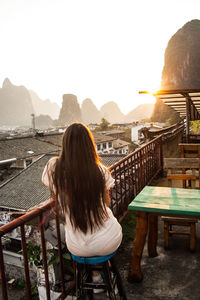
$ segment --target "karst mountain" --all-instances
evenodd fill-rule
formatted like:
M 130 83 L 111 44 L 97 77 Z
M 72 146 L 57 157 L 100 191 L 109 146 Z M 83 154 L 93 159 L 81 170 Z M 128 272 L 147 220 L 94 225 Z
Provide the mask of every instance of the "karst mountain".
M 144 104 L 140 105 L 126 115 L 121 112 L 117 104 L 113 100 L 105 104 L 98 110 L 90 98 L 88 98 L 83 101 L 81 106 L 79 103 L 76 95 L 70 94 L 64 94 L 61 108 L 55 103 L 53 103 L 49 100 L 41 100 L 36 92 L 27 89 L 26 87 L 13 85 L 7 77 L 3 83 L 2 88 L 0 88 L 0 126 L 4 125 L 9 126 L 21 126 L 32 127 L 32 114 L 35 114 L 35 121 L 36 129 L 43 129 L 57 126 L 66 126 L 76 121 L 80 121 L 86 124 L 95 123 L 100 124 L 103 117 L 110 123 L 128 123 L 151 117 L 153 108 L 153 104 Z
M 165 90 L 170 89 L 179 89 L 200 88 L 200 20 L 195 19 L 187 23 L 174 34 L 169 41 L 165 51 L 165 55 L 164 66 L 162 72 L 161 89 Z M 155 106 L 154 111 L 152 117 L 152 121 L 157 121 L 164 122 L 167 120 L 171 120 L 171 123 L 175 123 L 179 120 L 179 116 L 174 110 L 170 108 L 166 105 L 161 102 L 161 100 L 157 100 Z

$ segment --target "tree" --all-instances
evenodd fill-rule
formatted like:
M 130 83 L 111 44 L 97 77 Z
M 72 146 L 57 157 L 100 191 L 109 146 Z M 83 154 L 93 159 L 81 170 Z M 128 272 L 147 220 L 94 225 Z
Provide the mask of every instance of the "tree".
M 110 123 L 104 118 L 103 119 L 102 117 L 101 122 L 99 126 L 99 130 L 101 131 L 105 131 L 109 129 L 109 127 Z

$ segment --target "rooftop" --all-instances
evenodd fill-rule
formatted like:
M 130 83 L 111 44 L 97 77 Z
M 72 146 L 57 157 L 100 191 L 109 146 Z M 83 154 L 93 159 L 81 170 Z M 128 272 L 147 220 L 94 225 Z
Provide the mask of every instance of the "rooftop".
M 117 139 L 113 141 L 113 146 L 115 149 L 122 148 L 125 146 L 129 145 L 131 143 L 118 139 Z
M 43 185 L 41 181 L 42 172 L 47 162 L 51 157 L 57 154 L 48 154 L 42 156 L 31 164 L 25 169 L 18 171 L 17 175 L 12 174 L 13 177 L 5 182 L 0 186 L 0 207 L 12 208 L 19 210 L 26 210 L 39 204 L 44 201 L 48 200 L 50 196 L 48 188 Z M 100 161 L 108 167 L 109 167 L 125 157 L 125 155 L 100 155 Z
M 0 187 L 0 207 L 11 208 L 19 210 L 26 210 L 39 204 L 44 201 L 48 200 L 50 197 L 49 193 L 49 189 L 42 184 L 41 179 L 42 174 L 44 167 L 51 156 L 50 155 L 46 155 L 41 157 L 34 162 L 25 169 L 18 174 Z
M 51 152 L 58 151 L 58 146 L 49 143 L 45 143 L 42 141 L 34 137 L 17 137 L 19 138 L 4 139 L 0 140 L 0 160 L 4 160 L 9 159 L 14 157 L 19 158 L 21 158 L 33 155 L 42 155 L 40 154 Z

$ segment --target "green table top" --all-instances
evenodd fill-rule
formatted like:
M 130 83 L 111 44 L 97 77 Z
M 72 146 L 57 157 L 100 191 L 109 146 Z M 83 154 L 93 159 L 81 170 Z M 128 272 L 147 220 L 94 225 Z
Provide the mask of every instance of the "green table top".
M 135 197 L 133 201 L 129 204 L 128 209 L 131 210 L 150 212 L 170 214 L 187 215 L 200 216 L 200 190 L 195 189 L 173 188 L 167 187 L 149 186 L 145 186 L 145 188 Z

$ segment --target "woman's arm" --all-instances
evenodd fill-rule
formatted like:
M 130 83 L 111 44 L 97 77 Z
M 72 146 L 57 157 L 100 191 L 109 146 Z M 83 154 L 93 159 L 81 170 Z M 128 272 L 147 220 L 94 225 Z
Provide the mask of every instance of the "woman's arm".
M 111 206 L 110 205 L 110 196 L 109 191 L 107 188 L 104 195 L 104 201 L 107 207 Z

